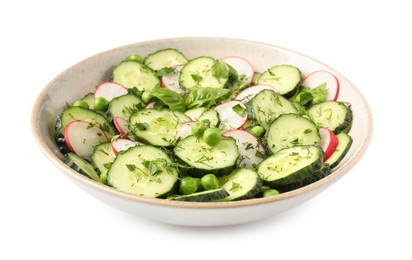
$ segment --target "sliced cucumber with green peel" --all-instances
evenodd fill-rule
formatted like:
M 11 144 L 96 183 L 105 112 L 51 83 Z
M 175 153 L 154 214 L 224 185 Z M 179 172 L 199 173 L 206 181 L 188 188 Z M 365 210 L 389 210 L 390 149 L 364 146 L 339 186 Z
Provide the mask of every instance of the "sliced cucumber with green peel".
M 141 99 L 134 95 L 130 94 L 127 94 L 113 99 L 110 103 L 108 110 L 109 119 L 111 119 L 111 121 L 116 117 L 122 117 L 120 118 L 128 119 L 130 116 L 132 114 L 143 109 L 144 109 L 145 105 L 142 101 Z
M 320 146 L 320 136 L 319 131 L 316 125 L 310 120 L 304 117 L 294 114 L 285 114 L 278 117 L 271 125 L 268 131 L 267 136 L 267 148 L 273 153 L 275 153 L 281 149 L 297 145 L 311 145 Z
M 140 91 L 150 90 L 156 87 L 160 86 L 160 80 L 152 69 L 147 66 L 135 61 L 131 60 L 127 60 L 120 63 L 115 67 L 112 73 L 112 81 L 117 83 L 127 88 L 136 88 Z
M 312 175 L 313 173 L 321 168 L 323 159 L 323 152 L 319 146 L 312 146 L 295 146 L 283 149 L 274 154 L 260 163 L 257 168 L 257 171 L 264 182 L 272 188 L 276 189 L 279 187 L 286 185 L 290 185 L 298 183 Z
M 338 140 L 338 145 L 335 150 L 329 158 L 325 162 L 325 164 L 330 164 L 330 168 L 334 168 L 339 164 L 349 151 L 352 144 L 353 140 L 347 133 L 343 132 L 340 133 L 336 135 L 336 136 Z
M 111 142 L 109 141 L 96 146 L 92 155 L 91 158 L 92 163 L 99 173 L 100 176 L 105 175 L 107 175 L 107 172 L 109 169 L 116 156 L 112 148 Z
M 213 88 L 223 88 L 228 80 L 229 74 L 227 67 L 223 65 L 227 70 L 226 72 L 221 70 L 218 62 L 215 58 L 205 56 L 201 56 L 191 60 L 182 68 L 179 79 L 180 85 L 189 91 L 196 88 L 208 87 Z
M 159 197 L 166 196 L 173 190 L 178 179 L 178 173 L 176 168 L 171 166 L 172 160 L 163 150 L 152 146 L 144 145 L 146 146 L 136 146 L 119 153 L 110 168 L 107 174 L 107 184 L 119 190 L 137 195 L 148 197 Z
M 230 172 L 236 165 L 237 158 L 239 157 L 239 153 L 238 148 L 234 139 L 229 137 L 223 137 L 218 145 L 214 146 L 208 145 L 202 138 L 198 138 L 194 136 L 189 136 L 184 139 L 179 141 L 174 149 L 174 153 L 181 161 L 190 166 L 194 169 L 188 169 L 188 174 L 189 174 L 195 177 L 200 177 L 208 173 L 221 173 Z
M 65 155 L 65 159 L 64 161 L 69 167 L 83 175 L 88 177 L 94 180 L 95 181 L 100 182 L 100 178 L 96 171 L 95 171 L 93 166 L 92 164 L 73 153 L 69 153 Z
M 290 97 L 294 95 L 298 89 L 300 85 L 301 79 L 301 73 L 298 68 L 291 65 L 278 65 L 270 68 L 261 74 L 257 80 L 257 84 L 265 84 L 273 86 L 277 90 L 279 94 L 283 95 L 286 97 Z
M 176 195 L 168 197 L 168 199 L 173 200 L 181 201 L 200 202 L 208 202 L 220 200 L 229 196 L 230 195 L 226 190 L 222 188 L 218 188 L 218 189 L 209 190 L 197 192 L 191 194 L 185 195 Z
M 152 109 L 145 109 L 137 112 L 132 115 L 129 120 L 129 127 L 130 131 L 138 137 L 153 145 L 158 146 L 165 146 L 165 147 L 174 145 L 176 133 L 179 125 L 183 123 L 192 120 L 181 112 L 164 109 L 160 110 Z
M 352 121 L 352 112 L 349 106 L 342 102 L 331 101 L 327 101 L 315 105 L 311 107 L 308 111 L 309 114 L 313 120 L 319 127 L 323 127 L 328 129 L 332 131 L 336 134 L 338 134 L 344 130 L 349 127 Z
M 145 58 L 144 63 L 147 66 L 154 70 L 159 70 L 163 68 L 186 64 L 188 60 L 186 58 L 181 52 L 175 49 L 169 48 L 165 49 L 163 49 L 150 54 Z
M 218 113 L 215 109 L 211 108 L 202 107 L 198 107 L 198 108 L 191 109 L 186 111 L 185 112 L 186 115 L 192 119 L 190 120 L 199 121 L 208 120 L 209 123 L 210 121 L 210 126 L 212 127 L 216 127 L 219 123 L 220 121 Z
M 231 195 L 221 200 L 224 201 L 241 200 L 253 198 L 261 190 L 262 184 L 262 180 L 256 171 L 250 169 L 244 168 L 236 168 L 233 172 L 226 176 L 220 178 L 221 187 L 225 189 Z
M 271 123 L 278 117 L 283 114 L 297 113 L 297 110 L 293 103 L 288 100 L 281 95 L 271 90 L 264 90 L 259 92 L 256 96 L 249 101 L 248 112 L 249 116 L 253 119 L 257 121 L 259 125 L 260 125 L 266 129 L 268 129 Z

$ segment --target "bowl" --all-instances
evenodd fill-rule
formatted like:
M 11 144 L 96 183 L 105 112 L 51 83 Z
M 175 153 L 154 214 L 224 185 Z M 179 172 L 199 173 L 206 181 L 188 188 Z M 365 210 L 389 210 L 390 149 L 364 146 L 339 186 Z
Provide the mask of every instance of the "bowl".
M 112 49 L 90 57 L 72 66 L 53 79 L 43 90 L 39 95 L 34 105 L 32 113 L 32 128 L 34 136 L 40 148 L 45 155 L 61 172 L 82 189 L 95 198 L 113 207 L 140 217 L 166 223 L 190 226 L 218 226 L 239 224 L 259 220 L 283 212 L 307 201 L 328 188 L 352 169 L 365 153 L 371 138 L 373 125 L 371 111 L 366 101 L 358 89 L 342 75 L 330 67 L 314 59 L 296 52 L 269 44 L 239 39 L 204 37 L 187 37 L 155 40 L 132 44 Z M 153 52 L 165 48 L 175 48 L 183 52 L 189 59 L 202 55 L 212 56 L 217 58 L 231 55 L 244 57 L 254 65 L 256 71 L 261 71 L 278 64 L 291 64 L 297 66 L 304 75 L 316 70 L 326 70 L 332 72 L 340 82 L 340 93 L 339 100 L 350 102 L 353 113 L 353 123 L 350 134 L 354 140 L 350 150 L 344 159 L 332 174 L 314 183 L 295 190 L 271 197 L 229 202 L 185 202 L 143 197 L 126 193 L 96 182 L 74 171 L 63 162 L 63 156 L 59 151 L 53 139 L 54 127 L 58 114 L 63 110 L 67 103 L 71 103 L 83 97 L 86 93 L 94 91 L 96 86 L 109 79 L 114 66 L 132 54 L 139 54 L 143 57 Z

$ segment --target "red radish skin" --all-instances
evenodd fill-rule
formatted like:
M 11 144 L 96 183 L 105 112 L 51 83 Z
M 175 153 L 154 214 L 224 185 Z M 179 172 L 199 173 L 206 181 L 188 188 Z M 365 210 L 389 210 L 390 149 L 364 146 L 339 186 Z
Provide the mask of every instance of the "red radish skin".
M 219 59 L 223 62 L 227 63 L 237 71 L 239 76 L 241 75 L 245 75 L 245 78 L 244 83 L 249 84 L 253 81 L 254 75 L 254 69 L 251 63 L 245 59 L 241 57 L 237 56 L 229 56 Z
M 66 126 L 64 133 L 65 140 L 67 145 L 72 152 L 85 159 L 90 158 L 94 150 L 95 146 L 101 143 L 106 142 L 109 140 L 103 130 L 97 126 L 85 121 L 73 121 Z
M 191 130 L 194 123 L 195 125 L 196 121 L 189 121 L 184 123 L 179 126 L 176 132 L 175 139 L 175 140 L 182 139 L 188 136 L 192 135 L 192 130 Z
M 243 102 L 246 103 L 259 93 L 264 90 L 269 89 L 267 90 L 272 90 L 277 93 L 279 93 L 278 92 L 274 86 L 262 84 L 261 85 L 257 85 L 249 87 L 240 92 L 235 98 L 235 99 Z
M 155 102 L 150 102 L 146 104 L 145 109 L 153 108 L 155 104 Z
M 123 86 L 117 83 L 113 82 L 105 82 L 101 84 L 97 87 L 97 88 L 94 95 L 95 99 L 99 97 L 101 97 L 105 98 L 109 102 L 114 98 L 124 95 L 128 94 L 128 89 Z
M 340 89 L 340 85 L 339 81 L 336 76 L 331 73 L 327 71 L 322 70 L 318 70 L 311 73 L 304 78 L 301 84 L 303 86 L 307 87 L 311 89 L 315 88 L 320 85 L 326 82 L 326 87 L 328 90 L 328 94 L 326 98 L 327 100 L 331 100 L 336 101 L 338 98 Z
M 323 162 L 324 162 L 329 159 L 329 158 L 334 152 L 339 143 L 339 142 L 335 134 L 331 130 L 324 128 L 320 128 L 319 130 L 321 138 L 321 143 L 320 145 L 323 151 L 324 151 L 324 155 Z
M 175 67 L 176 69 L 174 72 L 164 76 L 162 76 L 161 83 L 163 87 L 174 91 L 179 94 L 183 94 L 185 92 L 184 91 L 180 86 L 179 81 L 180 71 L 183 67 L 183 65 L 179 65 Z
M 116 139 L 112 141 L 111 142 L 112 148 L 115 155 L 116 155 L 121 151 L 123 151 L 135 146 L 139 145 L 143 145 L 145 144 L 140 142 L 129 140 L 131 139 L 125 139 L 119 138 L 121 139 Z
M 243 167 L 253 169 L 264 159 L 265 155 L 265 151 L 264 146 L 260 144 L 258 140 L 254 135 L 249 132 L 245 130 L 231 130 L 224 133 L 223 132 L 223 136 L 229 136 L 235 139 L 237 144 L 240 155 L 237 163 L 239 167 Z
M 128 121 L 124 119 L 121 117 L 115 117 L 113 120 L 113 122 L 115 126 L 118 131 L 123 137 L 128 139 L 127 134 L 129 132 L 128 125 Z
M 220 120 L 220 123 L 219 128 L 224 131 L 230 130 L 239 129 L 247 122 L 248 118 L 248 116 L 245 110 L 245 112 L 243 117 L 241 116 L 233 110 L 233 107 L 239 105 L 245 109 L 246 110 L 246 106 L 243 102 L 235 100 L 233 100 L 221 104 L 215 107 L 214 109 L 218 112 Z

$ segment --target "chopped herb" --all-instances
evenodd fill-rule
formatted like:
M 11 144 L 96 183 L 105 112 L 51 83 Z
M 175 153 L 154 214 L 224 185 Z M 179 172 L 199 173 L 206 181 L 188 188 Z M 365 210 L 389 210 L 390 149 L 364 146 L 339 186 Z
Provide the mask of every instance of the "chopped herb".
M 130 171 L 134 171 L 136 169 L 136 165 L 130 164 L 126 164 L 126 166 L 129 170 Z
M 308 134 L 312 132 L 312 130 L 310 129 L 305 129 L 304 134 Z
M 196 83 L 198 86 L 203 79 L 203 77 L 198 74 L 191 74 L 192 79 L 196 82 Z
M 292 140 L 290 143 L 294 145 L 298 145 L 299 143 L 299 138 L 295 138 L 297 139 Z
M 242 189 L 242 187 L 239 183 L 233 182 L 232 181 L 232 186 L 230 190 L 232 192 L 234 192 L 240 189 Z
M 136 123 L 135 126 L 138 130 L 143 131 L 147 130 L 149 127 L 149 125 L 148 124 L 144 122 L 145 123 Z
M 156 75 L 159 77 L 165 76 L 175 71 L 176 69 L 177 68 L 170 67 L 167 67 L 163 68 L 157 71 Z
M 112 163 L 108 162 L 110 163 L 106 163 L 102 165 L 107 169 L 109 169 Z
M 211 67 L 212 75 L 216 78 L 227 78 L 229 75 L 229 71 L 228 67 L 225 63 L 218 61 L 216 61 L 214 65 Z
M 257 150 L 256 151 L 255 156 L 261 159 L 264 159 L 265 157 L 265 156 L 261 151 Z

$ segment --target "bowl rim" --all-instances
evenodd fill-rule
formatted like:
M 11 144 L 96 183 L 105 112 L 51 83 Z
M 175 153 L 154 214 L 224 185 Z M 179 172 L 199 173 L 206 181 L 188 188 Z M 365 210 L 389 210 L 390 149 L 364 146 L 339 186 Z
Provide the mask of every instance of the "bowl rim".
M 336 72 L 336 70 L 322 62 L 302 53 L 275 45 L 256 41 L 242 39 L 219 37 L 177 37 L 169 38 L 157 39 L 133 43 L 106 50 L 88 57 L 74 64 L 60 73 L 47 84 L 39 94 L 34 103 L 31 116 L 31 126 L 33 135 L 40 149 L 53 164 L 67 176 L 95 190 L 127 200 L 153 205 L 169 207 L 174 207 L 190 209 L 212 209 L 233 208 L 255 206 L 290 199 L 317 189 L 329 183 L 333 183 L 344 175 L 358 163 L 366 151 L 372 138 L 373 126 L 373 119 L 370 107 L 363 95 L 353 84 L 342 75 L 339 75 L 349 82 L 356 92 L 364 104 L 369 119 L 368 132 L 364 143 L 362 143 L 357 152 L 354 154 L 352 159 L 343 164 L 331 174 L 313 183 L 297 189 L 283 193 L 275 196 L 236 201 L 220 202 L 194 202 L 178 201 L 156 198 L 145 197 L 121 191 L 107 185 L 102 184 L 80 174 L 68 166 L 50 149 L 42 138 L 40 131 L 38 113 L 42 104 L 42 102 L 48 91 L 60 77 L 72 68 L 84 61 L 114 50 L 119 49 L 126 48 L 130 46 L 138 46 L 173 40 L 223 40 L 252 43 L 290 52 L 314 61 Z

